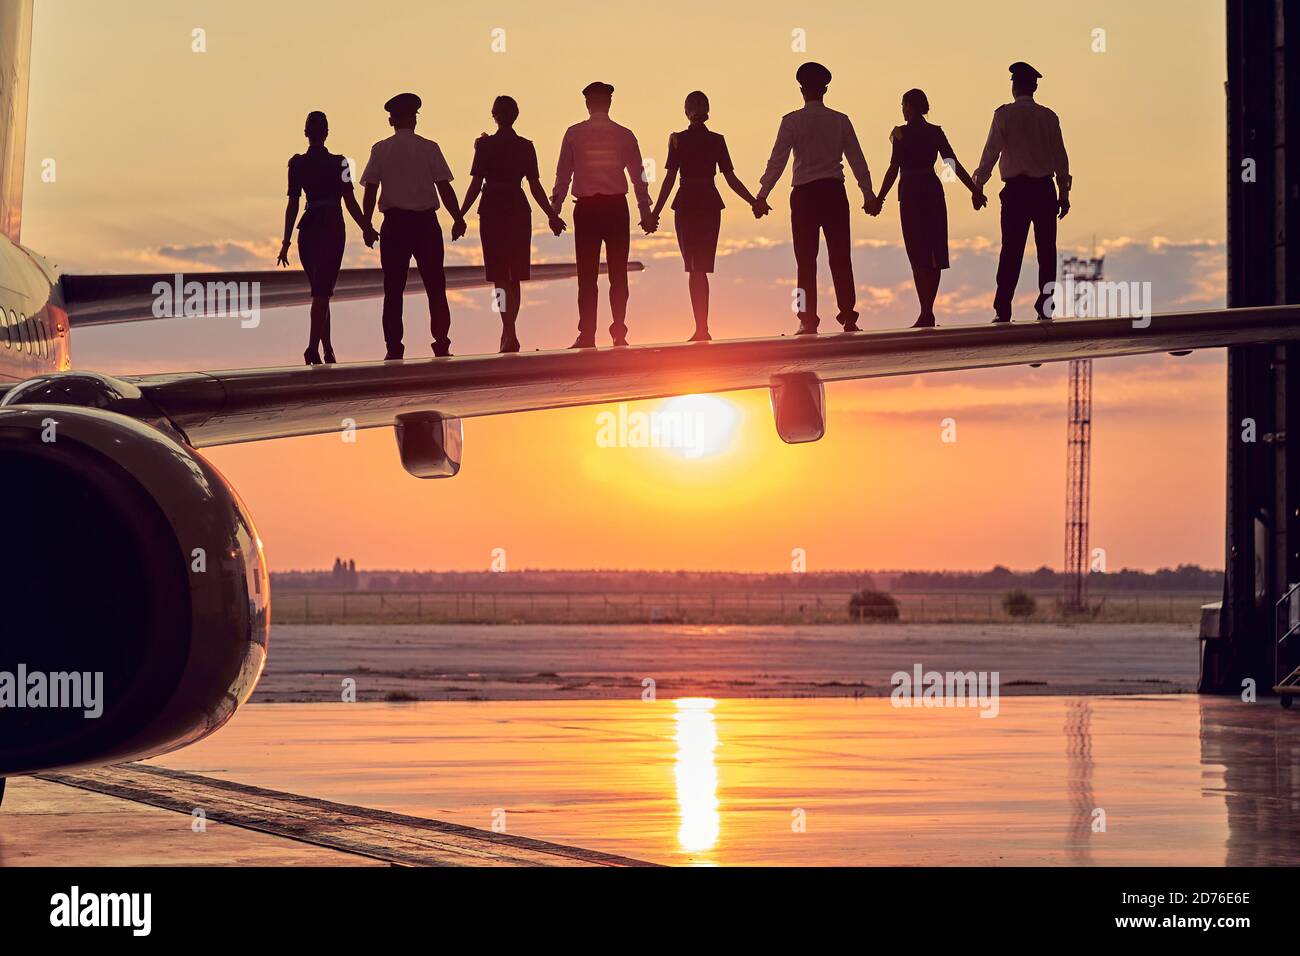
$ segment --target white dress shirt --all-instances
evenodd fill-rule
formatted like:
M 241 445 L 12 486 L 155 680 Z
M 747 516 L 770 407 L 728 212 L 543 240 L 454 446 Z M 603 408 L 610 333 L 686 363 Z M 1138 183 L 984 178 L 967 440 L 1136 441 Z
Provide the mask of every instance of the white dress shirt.
M 564 134 L 557 164 L 555 185 L 552 194 L 552 204 L 558 209 L 568 193 L 571 181 L 574 196 L 578 199 L 600 195 L 627 195 L 629 176 L 640 208 L 644 213 L 650 209 L 651 201 L 637 141 L 630 130 L 610 120 L 607 114 L 596 112 L 587 120 L 569 127 Z
M 758 197 L 765 199 L 783 173 L 792 150 L 794 155 L 792 185 L 797 186 L 823 179 L 844 180 L 842 158 L 847 161 L 863 194 L 872 195 L 870 173 L 851 122 L 845 114 L 828 108 L 820 101 L 808 101 L 802 109 L 786 114 L 782 119 L 772 153 L 760 182 Z
M 409 129 L 396 129 L 393 135 L 374 144 L 360 181 L 364 185 L 379 185 L 381 189 L 377 205 L 381 212 L 393 209 L 416 211 L 436 210 L 440 207 L 436 183 L 452 181 L 452 173 L 437 143 L 421 136 Z
M 1003 181 L 1019 176 L 1042 178 L 1055 175 L 1060 186 L 1068 189 L 1071 182 L 1067 155 L 1057 115 L 1050 109 L 1037 103 L 1031 94 L 1015 96 L 1014 102 L 999 107 L 994 114 L 987 141 L 979 164 L 972 177 L 976 184 L 982 185 L 990 179 L 993 167 L 996 162 Z

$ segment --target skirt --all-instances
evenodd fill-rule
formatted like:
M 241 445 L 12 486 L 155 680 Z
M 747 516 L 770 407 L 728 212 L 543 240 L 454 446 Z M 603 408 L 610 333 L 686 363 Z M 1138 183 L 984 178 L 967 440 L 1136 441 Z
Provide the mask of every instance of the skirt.
M 313 298 L 327 298 L 332 297 L 341 266 L 346 236 L 341 208 L 337 206 L 308 208 L 298 224 L 298 246 L 300 262 L 308 278 Z
M 721 209 L 676 209 L 674 216 L 676 236 L 686 272 L 691 273 L 699 272 L 710 273 L 714 271 L 715 260 L 720 231 Z
M 942 183 L 931 169 L 903 173 L 899 186 L 900 214 L 905 247 L 912 268 L 927 268 L 948 269 L 949 263 L 946 205 Z
M 484 260 L 485 277 L 489 282 L 500 283 L 526 280 L 530 278 L 531 240 L 532 225 L 530 208 L 521 191 L 519 201 L 488 203 L 486 195 L 480 206 L 480 235 Z

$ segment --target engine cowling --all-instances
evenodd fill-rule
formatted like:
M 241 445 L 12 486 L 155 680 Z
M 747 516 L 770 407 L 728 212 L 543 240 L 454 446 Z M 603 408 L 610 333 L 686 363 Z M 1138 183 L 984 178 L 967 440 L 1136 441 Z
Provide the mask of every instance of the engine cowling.
M 130 415 L 101 408 L 54 404 L 10 404 L 12 391 L 0 413 L 0 586 L 5 597 L 0 622 L 0 776 L 81 765 L 115 763 L 163 753 L 194 742 L 222 726 L 253 691 L 265 659 L 269 627 L 269 581 L 261 544 L 245 506 L 220 472 L 176 436 Z

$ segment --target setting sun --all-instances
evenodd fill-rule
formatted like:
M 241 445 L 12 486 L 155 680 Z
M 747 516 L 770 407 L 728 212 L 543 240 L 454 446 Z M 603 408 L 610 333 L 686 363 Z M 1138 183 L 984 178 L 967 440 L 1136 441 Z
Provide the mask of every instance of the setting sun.
M 665 446 L 678 455 L 688 458 L 710 457 L 726 450 L 733 441 L 740 416 L 739 409 L 731 402 L 710 394 L 691 394 L 667 400 L 656 411 L 656 416 L 674 425 L 682 440 L 670 443 Z

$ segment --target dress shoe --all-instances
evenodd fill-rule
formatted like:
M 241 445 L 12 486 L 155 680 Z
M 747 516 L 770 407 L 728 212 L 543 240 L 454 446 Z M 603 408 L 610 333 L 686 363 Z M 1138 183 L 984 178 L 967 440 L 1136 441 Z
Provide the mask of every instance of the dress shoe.
M 570 347 L 572 349 L 593 349 L 596 347 L 594 339 L 580 335 Z
M 324 364 L 336 364 L 337 362 L 336 356 L 331 347 L 326 347 L 324 351 L 323 358 Z
M 520 351 L 520 344 L 515 333 L 503 332 L 500 342 L 500 347 L 499 349 L 501 353 L 516 353 Z
M 860 331 L 857 321 L 858 315 L 855 313 L 848 313 L 836 317 L 845 332 L 853 332 Z
M 913 323 L 912 328 L 932 328 L 936 326 L 935 316 L 931 315 L 924 315 L 917 318 L 917 320 Z
M 998 316 L 992 320 L 993 324 L 1011 324 L 1011 317 L 1002 317 Z
M 691 343 L 700 342 L 708 342 L 713 340 L 707 329 L 697 329 L 693 336 L 686 341 Z
M 451 357 L 450 346 L 450 340 L 441 340 L 434 342 L 432 346 L 435 357 Z
M 318 347 L 312 347 L 305 350 L 303 354 L 304 360 L 306 365 L 317 365 L 322 364 L 318 349 Z
M 814 335 L 818 334 L 818 329 L 817 325 L 809 325 L 802 322 L 794 334 L 797 335 Z

